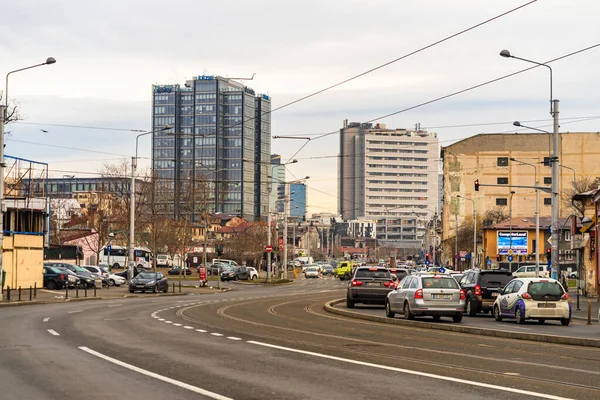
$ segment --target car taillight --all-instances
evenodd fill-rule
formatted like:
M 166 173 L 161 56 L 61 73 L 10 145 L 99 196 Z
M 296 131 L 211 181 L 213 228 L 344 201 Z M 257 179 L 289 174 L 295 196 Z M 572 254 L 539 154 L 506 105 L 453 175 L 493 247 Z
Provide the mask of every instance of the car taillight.
M 568 297 L 568 293 L 564 293 L 561 297 L 561 300 L 568 300 L 569 296 Z
M 386 287 L 390 287 L 391 286 L 392 288 L 395 287 L 394 282 L 392 281 L 386 281 L 388 282 L 384 282 L 384 286 Z
M 360 286 L 364 283 L 362 281 L 352 280 L 351 283 L 352 286 Z
M 414 296 L 415 299 L 423 299 L 423 290 L 421 289 L 417 289 L 419 290 L 415 291 Z
M 478 296 L 482 295 L 482 293 L 481 288 L 479 284 L 477 284 L 476 286 L 475 284 L 474 291 L 474 295 Z
M 60 280 L 64 280 L 64 275 L 62 274 L 60 274 L 59 277 Z
M 466 293 L 465 291 L 461 289 L 460 292 L 460 298 L 461 300 L 465 300 L 466 298 Z
M 522 294 L 522 298 L 527 299 L 532 299 L 532 297 L 528 292 L 527 294 L 526 292 Z

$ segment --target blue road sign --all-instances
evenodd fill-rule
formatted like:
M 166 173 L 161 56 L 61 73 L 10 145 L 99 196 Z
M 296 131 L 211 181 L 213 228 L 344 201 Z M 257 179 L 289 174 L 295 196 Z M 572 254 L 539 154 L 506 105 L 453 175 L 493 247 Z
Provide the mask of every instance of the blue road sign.
M 489 258 L 486 262 L 487 265 L 490 266 L 492 265 L 492 260 L 490 259 Z
M 513 261 L 513 256 L 511 255 L 510 254 L 507 258 L 508 261 L 511 262 Z
M 109 253 L 111 250 L 111 246 L 107 246 L 106 249 Z
M 465 256 L 466 259 L 470 259 L 471 257 L 471 253 L 467 253 Z
M 439 273 L 445 273 L 446 271 L 447 270 L 443 267 L 440 267 L 438 270 Z
M 428 267 L 430 264 L 431 264 L 429 260 L 426 260 L 425 263 Z

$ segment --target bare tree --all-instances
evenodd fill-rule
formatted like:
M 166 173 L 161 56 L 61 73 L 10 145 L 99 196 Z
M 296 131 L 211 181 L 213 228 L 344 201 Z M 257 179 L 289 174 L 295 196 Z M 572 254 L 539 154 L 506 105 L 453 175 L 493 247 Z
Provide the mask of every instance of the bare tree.
M 15 101 L 10 101 L 7 108 L 6 107 L 5 121 L 4 119 L 5 124 L 22 120 L 23 119 L 20 114 L 19 111 L 19 103 Z M 0 102 L 4 102 L 4 93 L 0 93 Z
M 479 226 L 487 227 L 507 220 L 511 217 L 506 207 L 497 206 L 493 208 L 486 211 L 482 219 L 482 224 Z M 472 224 L 472 218 L 471 221 Z
M 583 204 L 579 201 L 575 201 L 575 207 L 572 200 L 574 195 L 596 189 L 600 187 L 600 176 L 593 179 L 588 177 L 583 177 L 573 182 L 569 185 L 562 189 L 561 194 L 561 208 L 567 210 L 571 213 L 576 212 L 578 215 L 583 208 Z M 578 211 L 576 207 L 579 209 Z

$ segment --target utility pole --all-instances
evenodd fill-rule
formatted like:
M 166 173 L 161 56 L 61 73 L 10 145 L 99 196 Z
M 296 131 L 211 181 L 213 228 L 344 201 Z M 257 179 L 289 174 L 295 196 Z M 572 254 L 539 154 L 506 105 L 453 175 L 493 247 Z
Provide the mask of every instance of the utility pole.
M 3 301 L 3 287 L 2 283 L 3 265 L 3 241 L 4 219 L 4 212 L 5 208 L 4 197 L 4 171 L 5 167 L 4 154 L 4 130 L 6 109 L 4 105 L 0 104 L 0 301 Z
M 455 244 L 455 257 L 454 270 L 458 270 L 456 269 L 458 262 L 459 258 L 458 257 L 458 209 L 455 215 L 456 219 Z
M 551 248 L 551 259 L 552 279 L 558 279 L 559 269 L 560 271 L 559 258 L 559 231 L 558 227 L 559 221 L 559 164 L 559 105 L 559 100 L 551 99 L 553 104 L 552 110 L 553 122 L 553 153 L 551 159 L 552 166 L 551 185 L 552 194 L 551 199 L 551 215 L 552 219 L 551 234 L 552 241 Z

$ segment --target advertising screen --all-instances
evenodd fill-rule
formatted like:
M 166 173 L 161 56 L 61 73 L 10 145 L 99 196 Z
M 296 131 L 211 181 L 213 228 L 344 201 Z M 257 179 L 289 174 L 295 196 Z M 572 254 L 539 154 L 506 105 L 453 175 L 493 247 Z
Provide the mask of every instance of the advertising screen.
M 512 231 L 512 241 L 511 238 L 511 231 L 497 231 L 497 246 L 498 254 L 502 255 L 506 255 L 511 247 L 514 254 L 528 254 L 528 231 Z

